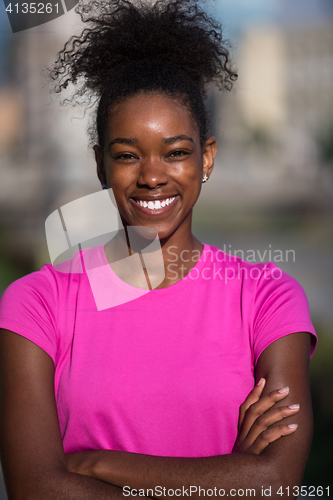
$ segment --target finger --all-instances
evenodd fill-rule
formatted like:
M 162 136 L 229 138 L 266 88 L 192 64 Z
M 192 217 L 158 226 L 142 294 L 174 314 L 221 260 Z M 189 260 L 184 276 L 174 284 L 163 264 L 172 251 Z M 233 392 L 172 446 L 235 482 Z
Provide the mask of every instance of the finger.
M 296 414 L 299 410 L 301 406 L 297 405 L 291 405 L 269 410 L 262 415 L 257 418 L 248 433 L 242 444 L 244 445 L 246 449 L 250 447 L 262 432 L 263 432 L 271 426 L 284 418 L 289 417 Z
M 260 379 L 256 385 L 249 394 L 245 400 L 240 407 L 239 411 L 238 430 L 239 431 L 240 430 L 243 423 L 244 417 L 247 410 L 251 405 L 258 401 L 261 395 L 265 385 L 266 381 L 264 378 L 260 378 Z
M 289 393 L 289 387 L 285 387 L 278 390 L 273 391 L 267 395 L 260 398 L 250 406 L 248 408 L 246 411 L 242 421 L 242 425 L 240 433 L 239 432 L 240 441 L 243 441 L 246 437 L 249 431 L 256 419 L 272 407 L 277 402 L 285 398 Z
M 255 454 L 259 454 L 271 443 L 278 440 L 280 437 L 289 435 L 293 433 L 297 430 L 298 424 L 290 424 L 288 425 L 283 425 L 271 428 L 268 429 L 261 433 L 250 448 L 249 447 L 248 452 Z

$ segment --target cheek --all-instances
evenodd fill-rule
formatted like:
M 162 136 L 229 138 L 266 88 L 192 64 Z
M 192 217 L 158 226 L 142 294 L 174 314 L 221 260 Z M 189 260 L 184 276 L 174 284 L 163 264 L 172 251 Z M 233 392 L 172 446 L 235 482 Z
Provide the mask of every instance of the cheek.
M 111 163 L 109 163 L 106 168 L 106 173 L 109 180 L 110 181 L 112 181 L 118 183 L 117 178 L 119 177 L 119 173 L 117 171 Z
M 199 176 L 194 174 L 189 179 L 188 177 L 188 182 L 183 193 L 182 198 L 183 204 L 188 208 L 186 209 L 192 208 L 195 204 L 200 194 L 201 188 L 201 177 L 197 177 Z
M 110 184 L 114 191 L 117 191 L 118 195 L 123 194 L 128 186 L 134 181 L 129 174 L 128 170 L 123 168 L 123 169 L 118 168 L 111 164 L 107 168 L 107 177 Z
M 201 167 L 197 165 L 197 166 L 188 169 L 184 172 L 184 176 L 185 176 L 187 180 L 186 184 L 191 187 L 193 191 L 198 191 L 196 190 L 200 189 L 202 177 L 202 171 Z

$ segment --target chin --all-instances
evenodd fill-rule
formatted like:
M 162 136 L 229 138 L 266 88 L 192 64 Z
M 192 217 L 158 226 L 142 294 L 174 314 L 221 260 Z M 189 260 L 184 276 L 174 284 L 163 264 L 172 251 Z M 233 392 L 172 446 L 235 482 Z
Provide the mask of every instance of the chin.
M 150 240 L 155 240 L 155 239 L 157 235 L 160 237 L 157 230 L 155 228 L 148 226 L 139 226 L 136 225 L 132 226 L 127 226 L 127 228 L 130 228 L 135 231 L 135 233 L 145 239 Z

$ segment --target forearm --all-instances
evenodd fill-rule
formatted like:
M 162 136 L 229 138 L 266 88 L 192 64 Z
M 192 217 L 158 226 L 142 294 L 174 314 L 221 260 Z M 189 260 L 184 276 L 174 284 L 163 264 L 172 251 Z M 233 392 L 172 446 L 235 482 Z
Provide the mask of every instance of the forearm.
M 278 495 L 279 487 L 284 492 L 286 487 L 292 488 L 301 484 L 305 466 L 310 447 L 312 432 L 312 415 L 308 379 L 309 339 L 300 333 L 278 341 L 273 346 L 266 349 L 260 358 L 257 367 L 258 376 L 267 377 L 266 396 L 260 399 L 269 399 L 275 394 L 272 401 L 279 401 L 274 407 L 281 414 L 274 425 L 268 420 L 269 432 L 280 426 L 279 420 L 283 417 L 284 421 L 282 427 L 295 423 L 295 414 L 297 413 L 298 430 L 291 435 L 280 433 L 271 441 L 266 434 L 267 448 L 252 453 L 244 452 L 205 458 L 174 458 L 143 455 L 125 452 L 102 450 L 80 455 L 70 459 L 77 468 L 71 469 L 79 473 L 90 475 L 120 487 L 128 486 L 137 490 L 153 490 L 147 494 L 154 497 L 154 487 L 159 486 L 173 490 L 181 490 L 196 486 L 206 489 L 223 489 L 227 495 L 236 497 L 236 492 L 230 493 L 231 489 L 244 491 L 239 496 L 248 496 L 246 490 L 255 490 L 256 497 L 262 497 L 262 488 L 271 488 L 270 498 L 281 500 L 281 491 Z M 279 354 L 281 358 L 279 363 L 278 354 L 275 353 L 276 363 L 282 369 L 270 374 L 271 354 L 278 345 L 283 345 L 287 348 Z M 282 400 L 276 399 L 279 387 L 290 379 L 292 392 L 282 393 Z M 301 408 L 300 412 L 288 406 L 299 402 Z M 257 410 L 252 415 L 262 415 L 262 411 Z M 256 430 L 255 436 L 262 435 L 260 430 Z M 194 492 L 191 497 L 200 496 Z M 297 372 L 292 370 L 297 365 Z
M 226 494 L 232 489 L 254 489 L 256 496 L 260 496 L 261 486 L 274 488 L 279 482 L 279 478 L 274 478 L 273 469 L 268 460 L 263 455 L 240 454 L 232 454 L 212 457 L 198 458 L 181 458 L 161 457 L 123 452 L 105 451 L 100 451 L 91 456 L 91 472 L 93 476 L 121 487 L 128 486 L 132 489 L 141 490 L 154 490 L 156 486 L 173 490 L 181 490 L 182 495 L 187 496 L 183 489 L 190 491 L 190 486 L 199 486 L 206 491 L 210 489 L 225 490 Z M 191 491 L 193 498 L 199 497 L 199 492 Z M 154 496 L 150 491 L 148 496 Z
M 97 500 L 124 499 L 122 489 L 95 478 L 69 472 L 65 470 L 47 475 L 47 474 L 40 480 L 36 477 L 30 477 L 29 481 L 25 481 L 21 485 L 10 481 L 8 487 L 9 498 L 12 500 L 20 500 L 25 499 L 30 500 L 88 500 L 95 499 Z

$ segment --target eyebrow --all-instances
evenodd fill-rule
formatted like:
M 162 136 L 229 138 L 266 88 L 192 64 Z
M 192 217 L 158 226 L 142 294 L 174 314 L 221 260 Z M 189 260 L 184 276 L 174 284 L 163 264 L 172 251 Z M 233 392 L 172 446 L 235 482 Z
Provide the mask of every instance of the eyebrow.
M 116 138 L 109 143 L 109 147 L 116 143 L 121 144 L 125 144 L 132 145 L 138 143 L 138 139 L 136 137 L 128 138 L 123 138 L 119 137 L 117 138 Z
M 179 135 L 177 136 L 176 136 L 164 139 L 164 141 L 163 142 L 167 144 L 172 144 L 179 141 L 186 140 L 190 141 L 193 143 L 194 143 L 193 139 L 191 137 L 184 135 Z
M 109 147 L 110 147 L 114 144 L 125 144 L 130 145 L 137 144 L 139 140 L 135 137 L 129 138 L 127 138 L 118 137 L 114 139 L 109 143 Z M 185 140 L 190 141 L 194 143 L 193 139 L 191 137 L 184 135 L 177 135 L 177 136 L 166 138 L 162 141 L 166 144 L 173 144 L 173 143 Z

